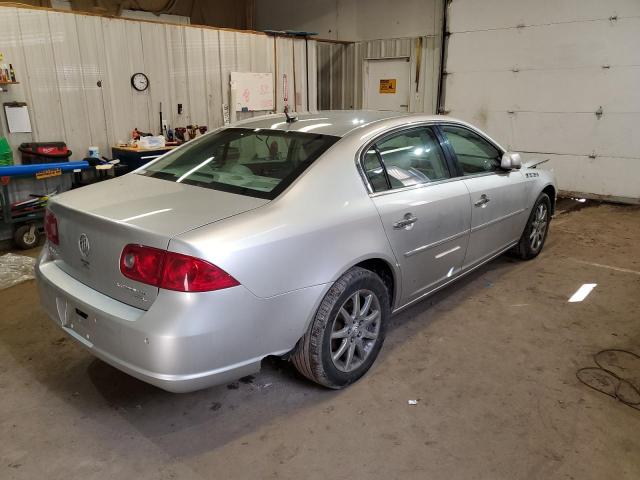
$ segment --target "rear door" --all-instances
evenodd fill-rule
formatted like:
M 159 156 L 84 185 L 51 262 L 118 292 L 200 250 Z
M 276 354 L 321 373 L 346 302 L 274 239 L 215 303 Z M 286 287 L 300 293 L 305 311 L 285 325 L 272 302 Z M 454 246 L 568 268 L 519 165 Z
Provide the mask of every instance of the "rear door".
M 445 146 L 453 153 L 458 165 L 458 171 L 470 193 L 471 227 L 470 241 L 464 261 L 464 268 L 471 267 L 489 258 L 517 240 L 521 236 L 522 216 L 526 215 L 525 208 L 525 190 L 524 177 L 519 170 L 504 171 L 500 169 L 500 161 L 503 152 L 495 145 L 475 131 L 460 125 L 444 124 L 441 128 Z
M 433 131 L 427 126 L 403 130 L 383 137 L 365 151 L 361 162 L 372 191 L 372 199 L 379 212 L 386 233 L 401 269 L 402 279 L 402 290 L 399 304 L 404 304 L 418 298 L 449 279 L 461 269 L 469 235 L 471 216 L 468 190 L 462 181 L 456 179 Z

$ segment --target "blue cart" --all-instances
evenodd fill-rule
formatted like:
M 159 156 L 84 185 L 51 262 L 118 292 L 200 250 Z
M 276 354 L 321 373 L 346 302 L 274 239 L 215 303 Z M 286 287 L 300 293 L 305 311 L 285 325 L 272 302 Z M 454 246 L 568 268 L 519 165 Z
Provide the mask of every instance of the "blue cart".
M 0 167 L 0 178 L 2 187 L 0 195 L 0 223 L 11 228 L 14 242 L 18 248 L 27 249 L 35 247 L 38 243 L 43 233 L 43 223 L 44 213 L 48 197 L 47 193 L 40 195 L 33 195 L 27 200 L 11 203 L 9 184 L 15 180 L 33 179 L 42 180 L 59 176 L 64 174 L 77 172 L 89 168 L 88 162 L 81 161 L 79 162 L 68 162 L 10 166 Z

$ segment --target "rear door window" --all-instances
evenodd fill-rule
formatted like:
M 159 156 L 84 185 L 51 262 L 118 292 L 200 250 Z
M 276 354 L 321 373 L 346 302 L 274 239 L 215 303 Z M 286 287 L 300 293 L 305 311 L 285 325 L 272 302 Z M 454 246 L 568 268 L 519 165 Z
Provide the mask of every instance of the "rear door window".
M 377 143 L 374 148 L 382 162 L 386 173 L 390 188 L 395 189 L 425 183 L 443 180 L 451 177 L 449 169 L 443 152 L 435 135 L 429 127 L 423 127 L 401 132 L 386 138 Z M 364 159 L 366 164 L 369 151 Z

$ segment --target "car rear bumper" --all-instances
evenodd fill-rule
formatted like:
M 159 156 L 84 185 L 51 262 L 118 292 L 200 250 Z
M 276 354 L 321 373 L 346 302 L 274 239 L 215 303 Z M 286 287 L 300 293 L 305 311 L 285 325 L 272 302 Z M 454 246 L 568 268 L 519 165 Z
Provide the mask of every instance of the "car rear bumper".
M 186 392 L 226 383 L 258 371 L 262 359 L 268 355 L 282 355 L 291 349 L 302 335 L 324 291 L 324 286 L 310 287 L 267 299 L 259 298 L 241 286 L 215 292 L 185 293 L 162 290 L 148 310 L 141 310 L 104 295 L 76 280 L 61 269 L 49 258 L 46 245 L 36 267 L 36 275 L 42 306 L 55 323 L 97 357 L 132 376 L 171 392 Z

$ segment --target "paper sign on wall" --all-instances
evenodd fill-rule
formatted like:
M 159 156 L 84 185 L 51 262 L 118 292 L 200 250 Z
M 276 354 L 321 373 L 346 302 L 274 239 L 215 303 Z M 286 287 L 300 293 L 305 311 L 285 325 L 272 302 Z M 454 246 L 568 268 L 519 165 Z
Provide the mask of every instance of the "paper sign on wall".
M 12 102 L 14 103 L 5 103 L 4 107 L 9 133 L 31 133 L 32 129 L 28 109 L 26 103 Z
M 382 94 L 388 93 L 395 94 L 396 92 L 396 79 L 380 79 L 379 88 L 379 93 Z
M 273 73 L 231 72 L 231 88 L 235 94 L 235 111 L 261 111 L 274 109 L 273 82 Z

